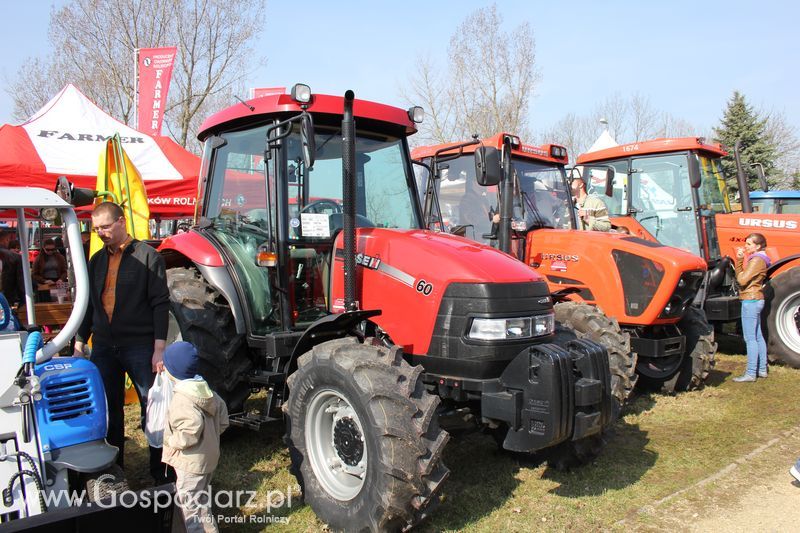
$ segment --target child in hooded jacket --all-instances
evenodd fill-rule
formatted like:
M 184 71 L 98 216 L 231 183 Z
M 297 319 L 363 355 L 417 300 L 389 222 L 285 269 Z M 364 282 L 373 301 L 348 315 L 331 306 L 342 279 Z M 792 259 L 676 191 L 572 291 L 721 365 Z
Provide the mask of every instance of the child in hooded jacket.
M 174 467 L 176 475 L 177 502 L 182 511 L 188 532 L 218 532 L 212 513 L 210 484 L 220 456 L 220 435 L 229 425 L 227 409 L 223 400 L 211 390 L 205 380 L 197 374 L 197 350 L 191 343 L 180 341 L 167 347 L 164 356 L 164 367 L 168 377 L 175 382 L 173 396 L 168 409 L 164 438 L 162 461 Z

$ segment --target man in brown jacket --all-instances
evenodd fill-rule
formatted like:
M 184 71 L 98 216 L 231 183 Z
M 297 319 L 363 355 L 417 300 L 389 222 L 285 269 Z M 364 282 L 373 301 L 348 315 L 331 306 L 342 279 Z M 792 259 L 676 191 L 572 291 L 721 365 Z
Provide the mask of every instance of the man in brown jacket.
M 747 367 L 744 375 L 734 378 L 734 382 L 754 382 L 757 378 L 767 378 L 767 347 L 762 333 L 761 322 L 761 313 L 764 307 L 764 296 L 763 287 L 771 261 L 764 251 L 767 245 L 765 237 L 759 233 L 753 233 L 746 238 L 744 247 L 737 249 L 737 256 L 735 262 L 736 279 L 740 289 L 739 296 L 741 303 L 741 317 L 743 333 L 747 348 Z
M 164 367 L 168 377 L 176 382 L 167 415 L 167 424 L 164 430 L 164 437 L 162 461 L 174 467 L 177 475 L 177 502 L 183 513 L 186 528 L 189 533 L 200 532 L 216 532 L 211 503 L 210 482 L 218 463 L 220 452 L 220 435 L 229 425 L 227 409 L 223 400 L 211 390 L 201 376 L 197 375 L 197 350 L 191 343 L 180 341 L 167 347 L 164 354 Z

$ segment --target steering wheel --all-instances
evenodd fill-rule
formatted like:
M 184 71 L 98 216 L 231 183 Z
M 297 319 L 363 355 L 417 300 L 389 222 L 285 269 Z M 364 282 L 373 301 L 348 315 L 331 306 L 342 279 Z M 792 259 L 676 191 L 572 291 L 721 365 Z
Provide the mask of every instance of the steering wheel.
M 339 214 L 343 212 L 342 207 L 336 200 L 330 199 L 320 199 L 307 204 L 301 211 L 301 213 L 321 213 L 327 210 L 331 211 L 331 214 Z

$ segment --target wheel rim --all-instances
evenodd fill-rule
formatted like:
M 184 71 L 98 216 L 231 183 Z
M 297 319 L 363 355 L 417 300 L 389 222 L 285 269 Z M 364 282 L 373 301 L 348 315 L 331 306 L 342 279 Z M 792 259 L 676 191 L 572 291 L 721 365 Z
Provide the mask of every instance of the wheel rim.
M 331 389 L 322 389 L 315 394 L 308 405 L 305 427 L 306 441 L 310 463 L 319 482 L 324 490 L 338 500 L 345 501 L 353 499 L 363 488 L 367 466 L 367 451 L 363 437 L 364 433 L 360 419 L 348 400 L 340 393 Z
M 800 291 L 796 291 L 781 302 L 776 312 L 776 328 L 778 335 L 787 347 L 796 352 L 800 352 L 800 332 L 798 329 L 798 314 L 800 311 Z

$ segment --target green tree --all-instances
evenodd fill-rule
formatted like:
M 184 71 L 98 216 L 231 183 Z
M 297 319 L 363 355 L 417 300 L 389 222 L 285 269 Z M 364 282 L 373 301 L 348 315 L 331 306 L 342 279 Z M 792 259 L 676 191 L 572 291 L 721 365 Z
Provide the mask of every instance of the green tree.
M 737 139 L 741 141 L 740 157 L 743 168 L 748 179 L 748 186 L 752 191 L 758 186 L 755 172 L 750 168 L 753 164 L 760 163 L 768 176 L 774 171 L 777 154 L 777 149 L 767 130 L 768 119 L 759 115 L 747 102 L 743 94 L 735 90 L 725 110 L 720 126 L 714 128 L 716 140 L 727 146 L 730 151 L 729 155 L 723 159 L 723 168 L 729 184 L 732 190 L 738 190 L 738 185 L 736 181 L 736 167 L 733 149 Z

